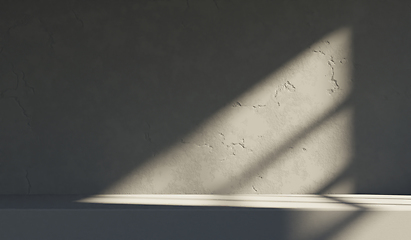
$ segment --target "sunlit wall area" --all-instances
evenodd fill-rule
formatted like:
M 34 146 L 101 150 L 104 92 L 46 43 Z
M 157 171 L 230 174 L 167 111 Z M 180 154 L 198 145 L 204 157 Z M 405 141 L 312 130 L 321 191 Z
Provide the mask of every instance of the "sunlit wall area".
M 107 190 L 107 192 L 146 192 L 147 188 L 156 193 L 314 193 L 349 166 L 352 156 L 352 130 L 353 108 L 348 102 L 352 89 L 351 27 L 343 27 L 328 34 L 265 77 L 245 92 L 231 101 L 188 134 L 180 138 L 171 146 L 152 157 L 143 165 Z M 351 183 L 345 182 L 329 192 L 353 192 Z

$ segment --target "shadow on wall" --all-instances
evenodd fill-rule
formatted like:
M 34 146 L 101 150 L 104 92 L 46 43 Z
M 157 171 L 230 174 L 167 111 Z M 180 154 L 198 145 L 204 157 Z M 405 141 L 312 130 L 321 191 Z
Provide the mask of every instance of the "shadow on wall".
M 411 74 L 409 49 L 407 45 L 411 37 L 411 32 L 404 29 L 403 23 L 411 21 L 411 17 L 407 12 L 411 7 L 408 3 L 397 1 L 390 3 L 383 1 L 378 1 L 373 4 L 364 2 L 361 7 L 362 16 L 353 26 L 353 48 L 355 63 L 355 68 L 353 72 L 354 82 L 352 101 L 355 107 L 354 130 L 355 150 L 351 166 L 330 182 L 319 192 L 323 193 L 340 181 L 351 179 L 355 187 L 353 193 L 378 194 L 411 194 L 411 171 L 409 167 L 411 156 L 409 145 L 411 138 L 411 130 L 409 126 L 411 118 L 411 83 L 408 79 Z
M 177 143 L 221 109 L 235 103 L 236 99 L 328 33 L 346 25 L 353 28 L 353 91 L 337 110 L 348 105 L 354 107 L 353 158 L 345 173 L 318 192 L 325 192 L 339 179 L 350 178 L 354 185 L 352 193 L 408 194 L 410 190 L 407 163 L 410 153 L 406 145 L 411 135 L 408 129 L 411 87 L 406 78 L 409 74 L 407 41 L 411 34 L 405 30 L 408 19 L 406 3 L 369 3 L 358 1 L 284 1 L 253 3 L 249 1 L 143 1 L 97 2 L 89 1 L 62 3 L 34 1 L 27 3 L 9 1 L 1 10 L 1 85 L 0 192 L 4 194 L 92 194 L 106 192 L 108 188 Z M 152 189 L 152 185 L 142 182 L 130 187 L 120 187 L 108 192 L 137 193 L 192 193 L 208 191 L 197 187 L 202 184 L 195 182 Z M 302 136 L 311 134 L 309 129 L 285 143 L 285 147 L 260 161 L 249 163 L 248 178 L 257 175 L 263 167 L 271 162 Z M 139 174 L 146 175 L 147 183 L 155 181 L 152 167 Z M 202 165 L 193 160 L 185 169 L 188 174 Z M 159 163 L 171 167 L 179 160 Z M 222 185 L 217 192 L 230 192 Z M 236 183 L 232 182 L 227 188 L 235 188 Z M 320 120 L 314 126 L 322 125 Z

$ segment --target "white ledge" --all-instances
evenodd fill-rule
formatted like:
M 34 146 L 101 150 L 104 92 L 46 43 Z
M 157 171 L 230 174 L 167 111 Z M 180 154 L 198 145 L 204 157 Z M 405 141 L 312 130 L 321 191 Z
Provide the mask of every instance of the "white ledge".
M 313 210 L 366 210 L 411 211 L 411 196 L 391 195 L 360 195 L 352 194 L 348 195 L 344 194 L 332 195 L 159 195 L 152 194 L 148 195 L 95 195 L 75 201 L 81 203 L 116 204 L 141 205 L 187 206 L 212 207 L 233 207 L 256 208 L 267 208 Z

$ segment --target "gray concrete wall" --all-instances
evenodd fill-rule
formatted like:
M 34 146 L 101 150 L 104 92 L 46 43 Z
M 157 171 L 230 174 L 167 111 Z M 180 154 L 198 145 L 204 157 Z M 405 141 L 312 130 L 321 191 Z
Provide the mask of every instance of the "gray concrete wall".
M 411 192 L 410 144 L 411 127 L 410 39 L 411 6 L 405 1 L 306 1 L 230 1 L 226 0 L 194 1 L 2 1 L 0 12 L 0 194 L 180 193 L 364 193 L 407 194 Z

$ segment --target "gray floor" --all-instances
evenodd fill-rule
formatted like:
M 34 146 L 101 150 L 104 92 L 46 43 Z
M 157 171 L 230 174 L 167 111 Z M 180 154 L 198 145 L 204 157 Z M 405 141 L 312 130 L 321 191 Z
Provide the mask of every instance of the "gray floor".
M 219 196 L 226 199 L 237 199 L 225 205 L 236 204 L 240 201 L 249 207 L 235 207 L 201 206 L 209 196 L 195 195 L 196 201 L 191 200 L 187 206 L 170 206 L 170 198 L 193 199 L 188 195 L 173 195 L 159 205 L 79 203 L 75 201 L 85 196 L 4 196 L 0 198 L 0 239 L 148 239 L 254 239 L 309 240 L 332 239 L 375 240 L 391 238 L 408 240 L 411 233 L 409 226 L 411 219 L 411 198 L 407 196 L 386 196 L 382 195 L 372 196 L 304 196 L 264 195 L 256 197 L 250 195 L 236 196 Z M 263 201 L 269 202 L 272 207 L 255 207 Z M 161 199 L 163 195 L 150 195 L 143 198 Z M 129 195 L 123 200 L 130 203 L 133 198 Z M 287 198 L 292 204 L 284 205 L 283 198 Z M 142 199 L 142 195 L 135 195 L 133 200 Z M 118 195 L 107 195 L 103 198 L 118 197 Z M 329 202 L 317 205 L 321 201 Z M 335 200 L 339 204 L 330 204 Z M 213 204 L 213 200 L 207 203 Z

